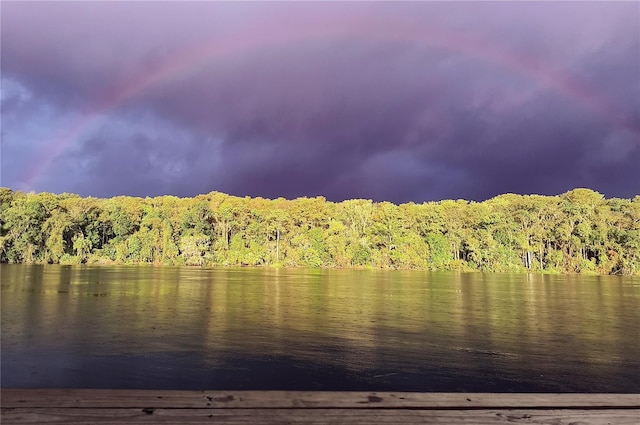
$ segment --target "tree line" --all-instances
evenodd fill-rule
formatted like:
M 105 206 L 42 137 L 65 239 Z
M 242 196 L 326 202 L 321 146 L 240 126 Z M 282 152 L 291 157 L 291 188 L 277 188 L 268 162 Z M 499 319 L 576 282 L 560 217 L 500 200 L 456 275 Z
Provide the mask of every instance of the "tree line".
M 558 196 L 504 194 L 482 202 L 459 200 L 400 204 L 359 199 L 334 203 L 320 197 L 289 200 L 238 197 L 216 192 L 189 198 L 167 196 L 141 198 L 122 196 L 104 199 L 67 194 L 27 193 L 0 187 L 0 263 L 97 264 L 135 264 L 312 267 L 447 270 L 507 272 L 530 271 L 563 273 L 636 274 L 640 268 L 640 195 L 632 199 L 606 198 L 591 189 L 575 189 Z

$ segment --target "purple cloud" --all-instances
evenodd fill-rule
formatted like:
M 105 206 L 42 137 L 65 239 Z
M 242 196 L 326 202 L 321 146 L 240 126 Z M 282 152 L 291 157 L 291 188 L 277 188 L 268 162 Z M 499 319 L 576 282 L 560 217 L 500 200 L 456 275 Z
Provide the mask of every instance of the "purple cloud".
M 505 192 L 553 194 L 584 185 L 612 196 L 630 197 L 640 192 L 640 112 L 640 6 L 636 3 L 488 3 L 184 3 L 11 3 L 2 6 L 2 186 L 99 196 L 176 194 L 189 195 L 217 190 L 245 196 L 287 197 L 323 195 L 335 200 L 357 197 L 400 202 L 453 198 L 483 199 Z

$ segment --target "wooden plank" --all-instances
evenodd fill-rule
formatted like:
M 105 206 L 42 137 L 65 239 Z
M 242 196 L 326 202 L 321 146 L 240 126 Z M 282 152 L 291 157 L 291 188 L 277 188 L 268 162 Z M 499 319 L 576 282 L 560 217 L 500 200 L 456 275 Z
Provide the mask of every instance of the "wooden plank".
M 34 408 L 46 407 L 103 408 L 305 408 L 415 408 L 419 409 L 448 408 L 452 409 L 495 408 L 636 408 L 640 408 L 640 394 L 534 394 L 524 393 L 512 394 L 476 393 L 345 392 L 300 392 L 278 391 L 163 391 L 141 390 L 53 389 L 0 389 L 0 406 L 7 408 L 27 407 Z
M 582 409 L 554 410 L 501 409 L 495 410 L 422 410 L 400 409 L 156 409 L 152 410 L 128 409 L 40 408 L 2 408 L 2 425 L 13 424 L 125 424 L 136 423 L 179 424 L 201 423 L 232 424 L 303 424 L 316 425 L 339 424 L 427 424 L 434 423 L 447 424 L 462 423 L 480 425 L 527 423 L 555 425 L 566 424 L 595 425 L 638 425 L 640 417 L 637 410 L 586 410 Z

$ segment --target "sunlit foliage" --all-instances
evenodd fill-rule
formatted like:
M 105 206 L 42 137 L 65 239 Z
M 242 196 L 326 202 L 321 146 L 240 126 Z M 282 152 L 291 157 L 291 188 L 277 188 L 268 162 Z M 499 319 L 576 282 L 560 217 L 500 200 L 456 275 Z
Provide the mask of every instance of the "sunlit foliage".
M 77 195 L 15 192 L 0 187 L 0 261 L 15 263 L 145 263 L 201 266 L 210 265 L 241 266 L 366 267 L 392 269 L 471 270 L 503 272 L 524 271 L 567 273 L 634 274 L 640 270 L 640 196 L 630 199 L 607 199 L 590 189 L 576 189 L 558 196 L 504 194 L 480 203 L 461 200 L 395 205 L 387 202 L 375 203 L 369 200 L 350 200 L 338 203 L 329 202 L 321 197 L 290 200 L 237 197 L 215 192 L 193 198 L 160 197 L 152 198 L 119 197 L 110 199 L 82 198 Z

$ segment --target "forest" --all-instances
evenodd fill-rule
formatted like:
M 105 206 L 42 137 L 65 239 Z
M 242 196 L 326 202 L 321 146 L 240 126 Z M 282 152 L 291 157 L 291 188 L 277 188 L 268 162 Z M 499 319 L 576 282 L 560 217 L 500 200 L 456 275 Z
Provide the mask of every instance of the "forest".
M 0 263 L 53 264 L 139 264 L 207 266 L 258 266 L 336 268 L 358 268 L 607 274 L 637 274 L 640 269 L 640 194 L 631 199 L 607 198 L 594 190 L 580 188 L 555 196 L 503 194 L 482 202 L 447 200 L 435 202 L 396 204 L 361 199 L 331 202 L 322 197 L 272 200 L 260 198 L 238 197 L 216 192 L 189 198 L 166 196 L 141 198 L 122 196 L 106 199 L 79 196 L 74 194 L 27 193 L 0 187 Z

